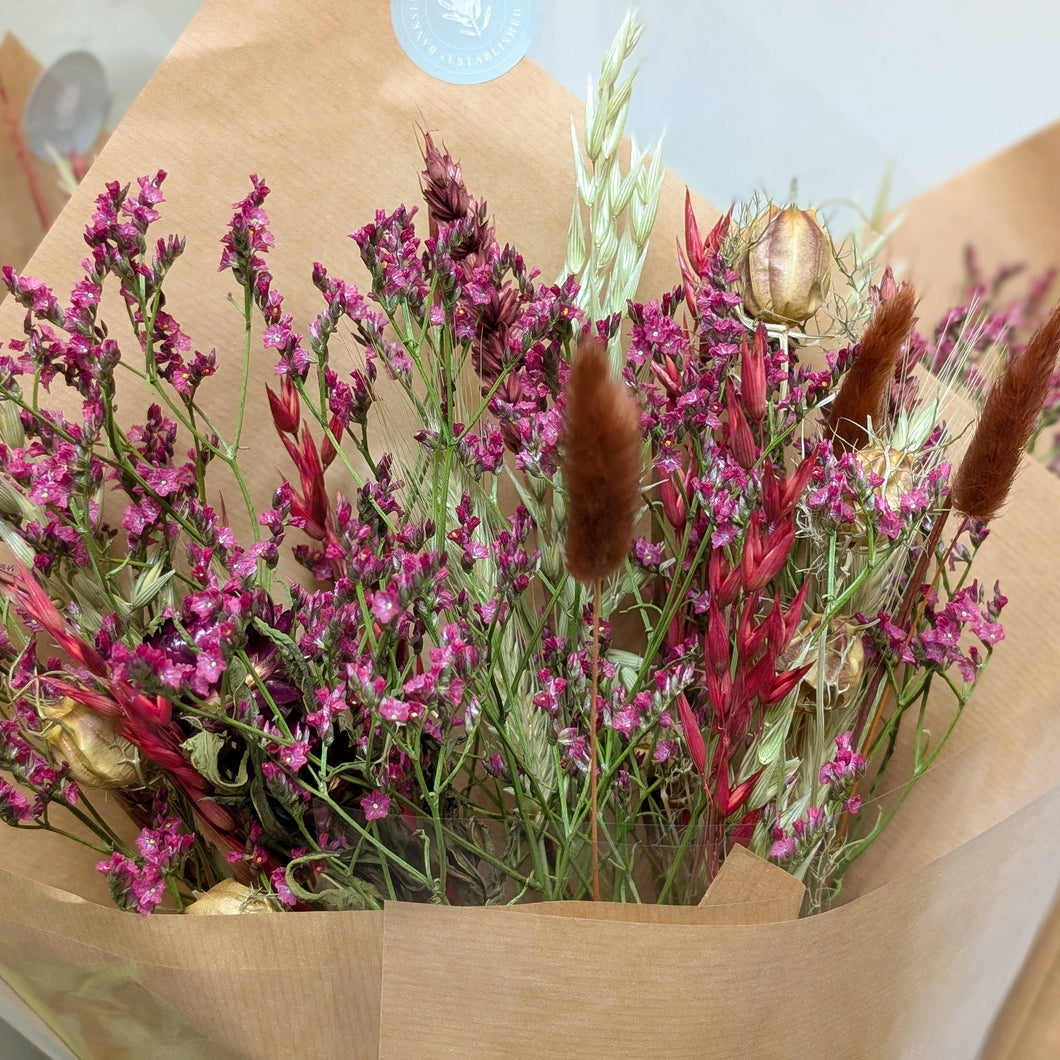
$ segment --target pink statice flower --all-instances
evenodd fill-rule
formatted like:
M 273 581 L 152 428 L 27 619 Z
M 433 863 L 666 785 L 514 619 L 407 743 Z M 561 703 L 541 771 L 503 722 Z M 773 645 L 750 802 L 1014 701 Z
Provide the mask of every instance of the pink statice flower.
M 180 819 L 170 815 L 164 794 L 156 797 L 153 826 L 142 828 L 136 840 L 137 855 L 127 855 L 114 850 L 109 858 L 96 864 L 96 870 L 105 876 L 113 898 L 119 907 L 143 914 L 151 913 L 163 901 L 170 878 L 178 878 L 182 868 L 195 842 L 194 834 L 186 832 Z
M 365 820 L 369 822 L 386 818 L 389 813 L 391 797 L 380 791 L 374 791 L 360 800 L 360 804 L 365 816 Z

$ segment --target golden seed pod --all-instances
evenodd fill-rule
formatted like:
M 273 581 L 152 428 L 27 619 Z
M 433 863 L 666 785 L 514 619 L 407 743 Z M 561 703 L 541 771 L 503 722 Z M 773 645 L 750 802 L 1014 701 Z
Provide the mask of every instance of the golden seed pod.
M 43 735 L 69 765 L 71 777 L 80 785 L 89 788 L 115 789 L 137 786 L 143 783 L 137 748 L 119 734 L 110 720 L 67 697 L 58 703 L 40 707 L 42 716 L 53 723 Z
M 793 206 L 783 209 L 771 206 L 751 224 L 749 234 L 749 246 L 740 264 L 744 307 L 752 317 L 776 324 L 802 324 L 816 313 L 828 293 L 832 260 L 830 238 L 812 209 L 800 210 Z
M 203 893 L 183 910 L 186 915 L 234 915 L 250 913 L 271 913 L 276 912 L 275 906 L 268 898 L 233 879 L 225 879 Z
M 831 620 L 825 640 L 823 665 L 824 703 L 830 707 L 841 706 L 858 689 L 864 672 L 865 657 L 860 630 L 853 620 L 841 617 Z M 798 627 L 780 661 L 785 667 L 810 664 L 810 668 L 802 680 L 809 693 L 799 697 L 800 705 L 808 709 L 815 709 L 818 688 L 822 679 L 822 664 L 819 641 L 815 635 L 823 616 L 814 612 Z
M 877 489 L 892 510 L 899 510 L 902 495 L 910 491 L 914 485 L 914 472 L 912 456 L 904 451 L 892 448 L 869 447 L 855 452 L 855 458 L 867 475 L 877 476 L 883 480 L 881 486 Z
M 914 488 L 915 481 L 913 456 L 905 451 L 893 448 L 868 447 L 854 452 L 854 456 L 865 474 L 879 477 L 882 481 L 875 491 L 893 512 L 900 510 L 901 496 Z M 858 509 L 853 523 L 838 524 L 837 529 L 849 535 L 848 547 L 859 548 L 865 545 L 867 525 L 864 512 Z

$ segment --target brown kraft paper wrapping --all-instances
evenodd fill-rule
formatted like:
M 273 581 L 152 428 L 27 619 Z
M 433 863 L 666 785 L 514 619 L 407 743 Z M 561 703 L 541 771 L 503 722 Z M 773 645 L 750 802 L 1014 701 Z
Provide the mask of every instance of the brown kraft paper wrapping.
M 1060 870 L 1054 823 L 1060 807 L 1060 593 L 1054 527 L 1060 524 L 1060 484 L 1039 466 L 1028 467 L 983 556 L 980 578 L 1003 580 L 1007 633 L 944 758 L 849 877 L 840 908 L 808 920 L 792 920 L 791 886 L 770 889 L 765 867 L 734 860 L 703 908 L 670 911 L 560 906 L 518 910 L 388 906 L 385 912 L 232 918 L 137 917 L 110 909 L 91 854 L 11 829 L 0 830 L 0 972 L 81 1056 L 143 1055 L 144 1041 L 165 1042 L 171 1056 L 645 1055 L 662 1051 L 678 1056 L 973 1056 L 1016 982 L 985 1056 L 1045 1056 L 1055 1030 L 1055 922 L 1048 919 Z M 167 169 L 162 228 L 187 235 L 188 249 L 167 280 L 168 306 L 199 348 L 216 347 L 224 368 L 214 394 L 237 384 L 241 321 L 225 300 L 233 282 L 216 272 L 220 236 L 253 171 L 274 190 L 267 206 L 278 243 L 269 263 L 288 310 L 305 325 L 319 307 L 309 274 L 315 259 L 349 280 L 361 277 L 355 246 L 345 237 L 382 207 L 418 202 L 418 127 L 429 129 L 461 160 L 469 188 L 488 199 L 499 232 L 549 277 L 560 269 L 573 187 L 568 120 L 582 105 L 526 60 L 498 81 L 466 88 L 441 84 L 412 66 L 392 36 L 387 5 L 364 0 L 209 0 L 131 110 L 26 269 L 65 293 L 76 278 L 84 223 L 102 183 Z M 965 240 L 977 241 L 987 259 L 1025 257 L 1036 265 L 1060 259 L 1060 212 L 1051 192 L 1060 152 L 1059 126 L 909 204 L 893 257 L 924 290 L 921 316 L 926 325 L 953 290 Z M 668 176 L 642 290 L 657 295 L 677 281 L 672 239 L 682 231 L 682 186 Z M 251 418 L 246 465 L 259 501 L 276 485 L 276 449 L 266 417 Z M 264 352 L 255 362 L 250 400 L 260 403 L 272 363 Z M 0 339 L 21 335 L 21 309 L 0 306 Z M 717 214 L 701 203 L 701 226 Z

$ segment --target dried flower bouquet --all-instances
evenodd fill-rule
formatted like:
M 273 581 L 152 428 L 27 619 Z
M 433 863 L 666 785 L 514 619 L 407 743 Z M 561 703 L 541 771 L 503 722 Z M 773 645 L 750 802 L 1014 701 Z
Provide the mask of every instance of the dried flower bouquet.
M 203 912 L 378 908 L 387 898 L 468 904 L 597 896 L 626 901 L 696 902 L 735 844 L 778 862 L 807 884 L 811 910 L 828 905 L 849 865 L 879 833 L 941 751 L 997 641 L 1004 595 L 973 580 L 974 555 L 1002 504 L 1049 393 L 1060 335 L 1056 312 L 990 384 L 968 364 L 984 333 L 948 320 L 930 342 L 915 331 L 916 294 L 850 244 L 836 248 L 813 210 L 747 205 L 702 234 L 688 205 L 676 287 L 642 303 L 633 299 L 659 192 L 660 155 L 617 158 L 632 79 L 619 77 L 638 32 L 627 22 L 607 59 L 576 155 L 578 192 L 561 283 L 545 283 L 494 230 L 486 203 L 467 190 L 459 164 L 424 135 L 426 232 L 418 236 L 409 207 L 382 212 L 352 235 L 369 276 L 363 289 L 313 265 L 324 308 L 302 331 L 286 311 L 265 257 L 274 250 L 261 179 L 235 207 L 220 256 L 245 324 L 235 427 L 226 434 L 205 400 L 218 356 L 197 350 L 166 307 L 164 283 L 185 247 L 177 236 L 157 237 L 164 174 L 105 187 L 87 230 L 85 271 L 65 306 L 43 283 L 3 270 L 9 292 L 26 310 L 26 334 L 0 361 L 0 532 L 13 558 L 5 569 L 0 814 L 15 827 L 63 830 L 72 814 L 122 908 Z M 249 365 L 263 348 L 276 360 L 268 407 L 288 468 L 268 508 L 259 511 L 244 478 Z M 131 843 L 94 804 L 96 789 L 110 792 L 141 829 Z M 368 427 L 411 411 L 419 429 L 379 450 Z M 152 405 L 131 424 L 118 384 L 133 375 L 153 389 Z M 929 696 L 951 696 L 950 727 L 931 735 L 923 724 Z M 118 289 L 133 343 L 103 318 L 104 287 Z M 912 730 L 910 762 L 895 754 L 901 729 Z M 75 402 L 48 409 L 47 394 L 62 388 Z M 286 556 L 303 567 L 301 579 L 286 578 Z

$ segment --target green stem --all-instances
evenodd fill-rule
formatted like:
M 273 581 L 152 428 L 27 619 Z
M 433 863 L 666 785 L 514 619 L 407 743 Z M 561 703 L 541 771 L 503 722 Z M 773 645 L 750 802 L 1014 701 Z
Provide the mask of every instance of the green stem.
M 599 835 L 599 815 L 597 778 L 598 746 L 597 726 L 598 722 L 599 644 L 599 612 L 601 589 L 600 580 L 596 579 L 593 584 L 593 614 L 592 671 L 589 720 L 590 740 L 590 754 L 589 771 L 591 814 L 591 847 L 592 889 L 593 901 L 600 902 Z
M 243 344 L 241 381 L 237 417 L 234 438 L 231 448 L 233 455 L 239 450 L 241 439 L 248 391 L 252 334 L 252 321 L 251 317 L 252 299 L 251 289 L 248 283 L 244 288 L 244 305 L 243 309 L 244 323 L 244 339 Z
M 690 843 L 698 833 L 700 821 L 708 803 L 707 798 L 699 798 L 687 826 L 683 830 L 680 843 L 671 860 L 669 869 L 665 877 L 657 899 L 658 905 L 666 903 L 677 879 L 677 875 L 685 861 Z M 694 880 L 689 881 L 694 884 Z

